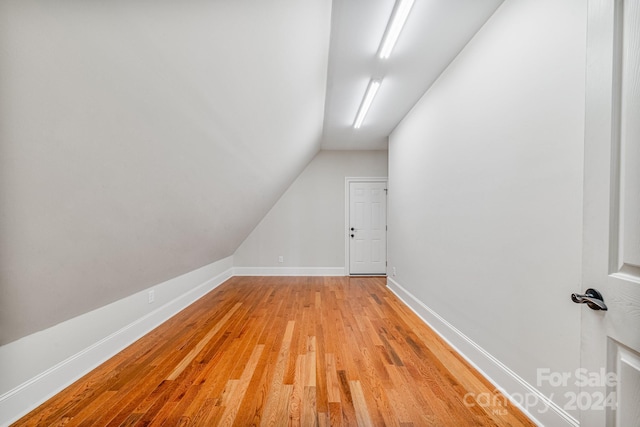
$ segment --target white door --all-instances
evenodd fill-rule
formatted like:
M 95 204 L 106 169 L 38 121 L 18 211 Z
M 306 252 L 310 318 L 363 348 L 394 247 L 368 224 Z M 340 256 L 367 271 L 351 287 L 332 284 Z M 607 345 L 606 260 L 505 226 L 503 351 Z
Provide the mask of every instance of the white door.
M 640 0 L 589 0 L 585 158 L 583 284 L 582 295 L 590 287 L 600 292 L 608 309 L 604 311 L 590 308 L 585 303 L 581 308 L 581 351 L 582 371 L 577 378 L 583 386 L 572 404 L 581 410 L 581 427 L 610 426 L 627 427 L 640 426 Z
M 349 222 L 348 226 L 349 246 L 349 274 L 380 275 L 386 274 L 386 182 L 349 182 Z

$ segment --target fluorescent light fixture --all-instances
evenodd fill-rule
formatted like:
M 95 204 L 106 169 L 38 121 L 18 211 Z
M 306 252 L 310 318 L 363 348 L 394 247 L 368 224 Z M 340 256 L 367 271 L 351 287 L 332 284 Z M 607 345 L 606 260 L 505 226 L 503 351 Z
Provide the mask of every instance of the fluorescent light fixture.
M 379 55 L 380 59 L 388 59 L 404 26 L 412 7 L 414 3 L 414 0 L 398 0 L 395 11 L 392 16 L 389 23 L 381 44 Z
M 353 127 L 356 129 L 360 128 L 369 109 L 380 86 L 381 82 L 380 80 L 371 80 L 368 86 L 364 97 L 357 114 Z

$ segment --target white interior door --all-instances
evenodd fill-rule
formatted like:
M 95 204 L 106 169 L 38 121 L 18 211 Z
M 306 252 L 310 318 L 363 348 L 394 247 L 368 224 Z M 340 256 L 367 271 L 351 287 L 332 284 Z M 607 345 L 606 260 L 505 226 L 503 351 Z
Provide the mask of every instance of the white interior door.
M 349 244 L 349 274 L 378 275 L 386 275 L 386 182 L 349 182 L 349 222 L 348 226 Z
M 585 161 L 583 289 L 594 288 L 602 294 L 607 311 L 590 309 L 586 304 L 581 308 L 581 347 L 582 375 L 578 378 L 584 385 L 573 403 L 581 411 L 581 427 L 619 426 L 624 427 L 640 426 L 640 0 L 589 0 Z

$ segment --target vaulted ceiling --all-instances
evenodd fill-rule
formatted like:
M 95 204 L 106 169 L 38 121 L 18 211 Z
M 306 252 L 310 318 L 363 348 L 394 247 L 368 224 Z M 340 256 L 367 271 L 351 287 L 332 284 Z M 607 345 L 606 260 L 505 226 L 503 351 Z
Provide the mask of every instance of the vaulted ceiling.
M 0 254 L 0 345 L 232 254 L 319 149 L 385 149 L 388 134 L 502 1 L 498 0 L 418 0 L 390 60 L 383 63 L 374 57 L 394 4 L 393 0 L 115 0 L 111 1 L 45 0 L 4 0 L 0 2 Z M 373 76 L 384 76 L 382 87 L 361 130 L 350 128 L 368 80 Z
M 331 6 L 329 0 L 151 0 L 80 1 L 76 0 L 4 0 L 0 4 L 0 252 L 0 345 L 233 254 L 238 246 L 321 147 L 330 30 Z

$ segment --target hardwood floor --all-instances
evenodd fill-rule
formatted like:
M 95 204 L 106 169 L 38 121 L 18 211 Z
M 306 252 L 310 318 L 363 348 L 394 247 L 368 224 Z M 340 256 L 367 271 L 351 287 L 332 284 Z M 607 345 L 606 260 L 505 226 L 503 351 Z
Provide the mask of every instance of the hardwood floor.
M 533 424 L 439 338 L 386 288 L 384 278 L 306 277 L 234 277 L 18 421 L 14 426 L 102 426 L 219 426 L 275 426 L 288 425 L 311 426 L 529 426 Z M 491 406 L 477 404 L 472 397 L 492 394 Z

